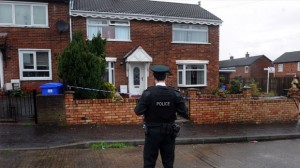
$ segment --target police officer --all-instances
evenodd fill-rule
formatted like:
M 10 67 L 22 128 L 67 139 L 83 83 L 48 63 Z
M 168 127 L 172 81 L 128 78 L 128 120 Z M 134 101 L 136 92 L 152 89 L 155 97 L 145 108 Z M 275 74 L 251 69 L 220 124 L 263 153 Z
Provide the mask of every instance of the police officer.
M 169 71 L 169 67 L 162 65 L 155 65 L 150 68 L 153 72 L 154 77 L 156 86 L 150 87 L 144 91 L 135 108 L 135 113 L 138 115 L 144 115 L 145 142 L 144 147 L 144 168 L 154 168 L 159 152 L 160 152 L 161 157 L 164 168 L 173 168 L 174 161 L 175 155 L 175 143 L 176 133 L 178 133 L 179 129 L 178 125 L 174 123 L 176 119 L 176 112 L 180 115 L 185 116 L 187 115 L 185 103 L 179 92 L 172 88 L 166 86 L 166 75 Z

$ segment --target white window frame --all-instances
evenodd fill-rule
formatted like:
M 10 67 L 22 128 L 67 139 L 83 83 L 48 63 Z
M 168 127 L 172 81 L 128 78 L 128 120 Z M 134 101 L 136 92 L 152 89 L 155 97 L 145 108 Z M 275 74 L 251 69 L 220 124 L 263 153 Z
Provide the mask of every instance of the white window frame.
M 19 70 L 20 80 L 24 81 L 39 80 L 52 80 L 52 73 L 51 50 L 49 49 L 20 49 L 18 50 L 19 54 Z M 36 57 L 36 52 L 48 52 L 48 58 L 49 66 L 49 70 L 37 70 Z M 29 69 L 24 69 L 23 65 L 24 65 L 23 57 L 23 53 L 33 53 L 34 55 L 34 65 L 33 69 L 27 70 Z M 34 71 L 38 72 L 49 71 L 49 77 L 23 77 L 23 72 L 26 71 Z
M 15 3 L 11 2 L 0 2 L 0 4 L 4 4 L 11 5 L 12 7 L 12 12 L 11 14 L 12 18 L 12 22 L 10 23 L 0 23 L 0 26 L 4 26 L 21 27 L 39 27 L 48 28 L 48 4 L 46 3 L 28 3 L 24 2 L 20 3 L 16 2 Z M 24 25 L 16 24 L 15 7 L 17 5 L 21 5 L 30 6 L 30 16 L 31 24 L 29 25 Z M 45 7 L 45 14 L 46 20 L 45 24 L 34 24 L 33 7 L 38 7 L 36 6 Z
M 297 70 L 300 71 L 300 63 L 299 61 L 297 65 L 299 66 L 297 66 Z
M 244 72 L 247 73 L 249 73 L 249 66 L 245 66 L 244 68 L 245 68 Z
M 115 65 L 117 64 L 115 64 L 117 60 L 117 58 L 113 57 L 106 57 L 106 64 L 107 62 L 108 66 L 106 66 L 106 71 L 105 73 L 109 72 L 108 73 L 108 81 L 106 81 L 112 84 L 115 84 Z
M 177 83 L 178 87 L 203 87 L 207 86 L 207 66 L 209 63 L 209 61 L 207 60 L 176 60 L 177 68 Z M 202 84 L 190 85 L 186 84 L 186 73 L 187 71 L 186 66 L 188 65 L 204 65 L 204 69 L 195 70 L 198 71 L 203 71 L 204 73 L 204 83 Z M 182 73 L 182 81 L 179 81 L 180 78 L 179 77 L 180 73 Z M 183 66 L 183 69 L 178 69 L 178 66 L 181 65 Z
M 179 43 L 196 44 L 210 44 L 209 41 L 209 37 L 208 33 L 209 29 L 207 25 L 200 25 L 200 26 L 205 28 L 205 30 L 203 29 L 192 29 L 193 24 L 184 24 L 189 26 L 190 27 L 186 29 L 184 28 L 176 28 L 175 25 L 182 25 L 180 24 L 173 24 L 172 27 L 172 43 Z M 174 40 L 174 37 L 175 31 L 179 31 L 194 32 L 202 32 L 206 33 L 206 41 L 200 41 L 196 42 L 190 41 L 178 41 Z
M 87 33 L 87 37 L 90 41 L 93 37 L 89 37 L 89 27 L 92 26 L 96 27 L 113 26 L 124 27 L 128 27 L 128 39 L 112 39 L 108 38 L 105 40 L 110 41 L 125 41 L 130 42 L 131 40 L 131 33 L 130 35 L 131 30 L 130 25 L 130 21 L 128 20 L 113 20 L 97 19 L 93 19 L 89 18 L 91 19 L 86 19 Z M 108 23 L 106 24 L 91 24 L 90 21 L 105 21 Z M 115 22 L 126 22 L 129 24 L 122 24 L 112 23 Z M 101 35 L 102 37 L 103 31 L 102 33 L 102 29 L 101 27 L 101 32 L 99 32 Z M 103 36 L 102 38 L 104 38 Z
M 0 88 L 3 88 L 4 84 L 4 79 L 3 64 L 3 56 L 1 50 L 0 51 Z
M 283 72 L 283 64 L 278 64 L 278 68 L 277 72 Z

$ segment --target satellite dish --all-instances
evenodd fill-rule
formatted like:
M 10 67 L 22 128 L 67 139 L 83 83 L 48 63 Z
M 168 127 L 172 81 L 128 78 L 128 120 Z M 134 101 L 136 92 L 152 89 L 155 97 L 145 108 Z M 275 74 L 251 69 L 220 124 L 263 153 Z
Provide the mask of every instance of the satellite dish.
M 60 20 L 56 22 L 56 27 L 58 32 L 61 33 L 69 31 L 69 24 L 61 20 Z

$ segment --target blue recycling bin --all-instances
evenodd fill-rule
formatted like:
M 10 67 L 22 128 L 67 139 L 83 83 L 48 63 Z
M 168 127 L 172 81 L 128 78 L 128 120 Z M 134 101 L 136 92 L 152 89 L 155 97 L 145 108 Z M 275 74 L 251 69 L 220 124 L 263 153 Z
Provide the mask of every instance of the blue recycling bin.
M 226 90 L 226 85 L 223 85 L 219 88 L 224 91 Z
M 55 82 L 51 82 L 53 83 L 47 83 L 40 86 L 40 88 L 42 91 L 42 95 L 49 95 L 62 94 L 62 92 L 63 84 L 61 83 Z

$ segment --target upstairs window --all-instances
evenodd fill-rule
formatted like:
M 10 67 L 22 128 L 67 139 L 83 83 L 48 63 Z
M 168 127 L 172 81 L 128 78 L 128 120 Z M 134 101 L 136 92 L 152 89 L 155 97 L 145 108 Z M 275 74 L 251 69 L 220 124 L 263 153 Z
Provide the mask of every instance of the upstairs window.
M 248 73 L 249 71 L 249 67 L 247 66 L 245 66 L 245 71 L 243 72 Z
M 19 26 L 40 27 L 47 27 L 48 25 L 48 6 L 45 4 L 41 4 L 21 3 L 0 3 L 0 25 L 7 26 Z
M 23 80 L 52 80 L 51 63 L 51 54 L 50 50 L 44 49 L 46 50 L 24 50 L 20 49 L 19 51 L 20 79 Z
M 173 42 L 176 43 L 201 43 L 199 44 L 204 43 L 204 44 L 208 43 L 208 26 L 203 25 L 185 24 L 173 24 Z
M 117 41 L 130 41 L 130 23 L 129 21 L 109 20 L 89 19 L 87 21 L 87 35 L 90 40 L 95 36 L 97 36 L 97 34 L 101 34 L 102 38 L 104 38 L 108 40 Z
M 278 72 L 283 72 L 283 64 L 278 64 Z
M 300 71 L 300 62 L 298 62 L 298 65 L 297 68 L 298 66 L 297 70 Z

